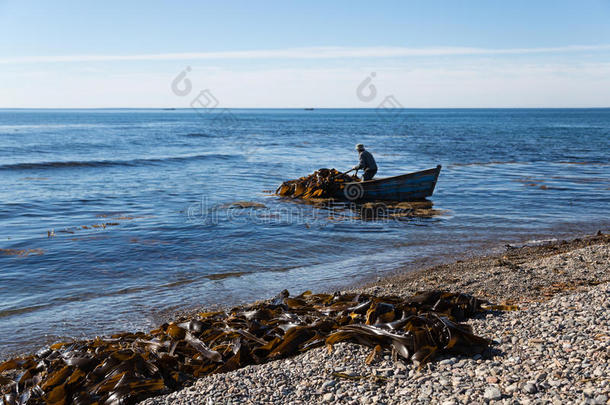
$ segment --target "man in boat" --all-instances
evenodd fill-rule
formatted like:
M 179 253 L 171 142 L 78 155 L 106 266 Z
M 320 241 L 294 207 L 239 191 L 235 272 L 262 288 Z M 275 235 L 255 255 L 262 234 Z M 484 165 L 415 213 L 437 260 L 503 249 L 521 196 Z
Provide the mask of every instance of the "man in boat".
M 363 177 L 363 181 L 370 180 L 374 177 L 377 172 L 377 166 L 374 158 L 370 152 L 366 151 L 363 144 L 357 144 L 356 149 L 359 153 L 359 164 L 352 169 L 357 170 L 364 169 Z

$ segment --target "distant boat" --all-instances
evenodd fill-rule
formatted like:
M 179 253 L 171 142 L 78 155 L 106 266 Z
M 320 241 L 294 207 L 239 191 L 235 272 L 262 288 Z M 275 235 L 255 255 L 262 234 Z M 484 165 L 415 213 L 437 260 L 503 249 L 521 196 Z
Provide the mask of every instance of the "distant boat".
M 313 108 L 304 108 L 305 111 L 312 111 L 315 109 Z
M 163 110 L 170 111 L 177 110 L 174 108 L 163 108 Z
M 421 200 L 432 195 L 439 175 L 441 170 L 441 164 L 434 168 L 402 175 L 366 181 L 346 183 L 343 189 L 336 194 L 335 198 L 354 201 L 372 201 L 376 200 L 395 201 L 410 201 Z

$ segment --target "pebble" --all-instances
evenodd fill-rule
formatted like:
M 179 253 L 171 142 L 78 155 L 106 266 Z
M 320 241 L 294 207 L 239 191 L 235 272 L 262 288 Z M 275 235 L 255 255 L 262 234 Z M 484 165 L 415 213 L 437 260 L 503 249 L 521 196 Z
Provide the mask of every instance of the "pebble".
M 378 359 L 368 366 L 364 361 L 371 349 L 351 343 L 338 343 L 331 354 L 324 348 L 314 349 L 293 358 L 247 367 L 227 373 L 210 375 L 196 381 L 192 386 L 170 394 L 145 400 L 140 405 L 168 405 L 245 403 L 309 404 L 328 403 L 399 405 L 405 403 L 428 404 L 486 403 L 493 401 L 504 404 L 608 404 L 610 368 L 608 342 L 598 338 L 608 334 L 610 284 L 604 283 L 581 291 L 560 293 L 550 300 L 541 303 L 529 302 L 522 310 L 489 314 L 469 321 L 475 333 L 499 341 L 484 356 L 444 358 L 420 370 L 403 361 L 396 365 L 391 359 Z M 605 274 L 610 274 L 610 249 L 606 245 L 589 247 L 520 264 L 534 286 L 541 282 L 536 269 L 544 267 L 540 274 L 554 273 L 553 268 L 572 271 L 578 278 L 583 264 L 575 265 L 574 254 L 588 258 L 593 273 L 601 280 Z M 333 371 L 345 373 L 355 379 L 333 377 Z M 383 378 L 373 378 L 374 373 Z
M 491 386 L 487 388 L 486 388 L 484 392 L 484 398 L 486 399 L 497 400 L 501 398 L 502 396 L 501 392 L 497 386 Z
M 523 391 L 526 393 L 533 394 L 537 392 L 537 389 L 535 384 L 531 383 L 526 383 L 523 388 Z
M 608 400 L 608 396 L 603 394 L 602 394 L 600 395 L 599 395 L 594 398 L 596 402 L 600 403 L 601 404 L 606 404 L 606 403 Z
M 516 383 L 514 383 L 506 387 L 506 389 L 505 389 L 507 393 L 511 394 L 517 391 L 518 389 L 518 384 Z
M 331 380 L 324 382 L 322 385 L 322 390 L 327 390 L 329 388 L 333 387 L 336 383 L 336 381 L 332 380 Z

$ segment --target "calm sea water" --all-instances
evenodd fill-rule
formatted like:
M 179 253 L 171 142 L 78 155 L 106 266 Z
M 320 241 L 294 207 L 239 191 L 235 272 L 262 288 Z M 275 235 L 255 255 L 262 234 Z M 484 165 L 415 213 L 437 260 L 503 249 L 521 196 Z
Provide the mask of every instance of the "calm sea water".
M 610 109 L 574 110 L 516 110 L 405 110 L 392 114 L 368 110 L 239 110 L 203 113 L 187 110 L 0 110 L 0 357 L 16 351 L 28 351 L 56 339 L 89 337 L 121 330 L 147 330 L 172 311 L 204 305 L 231 304 L 270 296 L 285 288 L 297 293 L 304 289 L 327 290 L 376 276 L 416 261 L 424 264 L 478 247 L 501 247 L 503 243 L 608 229 L 610 213 Z M 361 141 L 372 151 L 380 167 L 377 178 L 444 165 L 432 201 L 443 216 L 405 221 L 350 221 L 350 212 L 332 212 L 327 209 L 284 201 L 270 194 L 282 181 L 311 173 L 320 167 L 351 168 L 358 160 L 352 145 Z M 239 200 L 264 204 L 265 208 L 231 209 L 228 205 Z

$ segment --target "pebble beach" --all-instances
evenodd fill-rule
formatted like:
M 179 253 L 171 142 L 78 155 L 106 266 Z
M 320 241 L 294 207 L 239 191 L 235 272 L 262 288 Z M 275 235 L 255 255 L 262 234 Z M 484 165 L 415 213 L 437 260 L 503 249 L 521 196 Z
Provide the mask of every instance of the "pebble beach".
M 181 2 L 59 2 L 0 0 L 0 64 L 0 217 L 0 405 L 462 405 L 610 405 L 610 1 L 489 2 L 348 2 Z
M 494 343 L 484 354 L 472 357 L 442 357 L 419 369 L 408 363 L 393 360 L 389 352 L 380 355 L 367 365 L 364 360 L 370 352 L 369 348 L 349 343 L 336 344 L 332 350 L 318 348 L 295 357 L 247 367 L 229 373 L 210 375 L 177 392 L 143 401 L 142 405 L 179 404 L 256 404 L 262 403 L 309 404 L 325 403 L 372 404 L 436 403 L 440 404 L 477 403 L 521 404 L 610 404 L 610 241 L 610 236 L 599 234 L 567 241 L 557 241 L 529 246 L 507 246 L 504 253 L 479 257 L 392 276 L 354 289 L 381 295 L 410 295 L 421 290 L 438 289 L 468 293 L 498 303 L 517 304 L 517 311 L 491 311 L 468 321 L 478 335 L 493 339 Z

